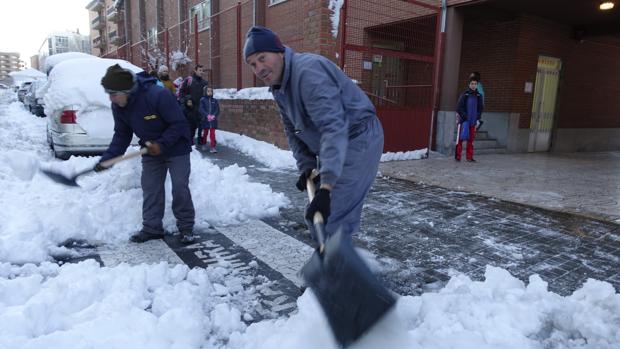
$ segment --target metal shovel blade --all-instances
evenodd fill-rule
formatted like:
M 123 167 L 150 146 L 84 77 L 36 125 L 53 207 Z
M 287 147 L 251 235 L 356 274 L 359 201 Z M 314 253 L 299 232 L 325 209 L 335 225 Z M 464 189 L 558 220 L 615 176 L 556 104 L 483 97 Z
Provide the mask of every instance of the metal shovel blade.
M 51 171 L 49 170 L 41 169 L 39 170 L 55 182 L 57 183 L 64 184 L 64 185 L 77 187 L 79 186 L 76 181 L 77 177 L 82 174 L 82 173 L 75 175 L 71 177 L 68 177 L 63 174 Z
M 358 339 L 385 315 L 394 305 L 396 300 L 390 291 L 381 284 L 355 250 L 349 238 L 339 231 L 326 241 L 323 253 L 316 251 L 311 258 L 301 270 L 301 274 L 307 284 L 315 294 L 327 318 L 334 335 L 339 344 L 345 348 Z

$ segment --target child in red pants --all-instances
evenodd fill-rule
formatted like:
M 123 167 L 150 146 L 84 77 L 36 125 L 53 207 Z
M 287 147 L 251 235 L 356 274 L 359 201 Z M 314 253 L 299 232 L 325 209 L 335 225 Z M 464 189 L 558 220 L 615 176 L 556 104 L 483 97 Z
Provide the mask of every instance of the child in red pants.
M 484 108 L 483 96 L 477 91 L 479 77 L 472 75 L 469 80 L 468 89 L 459 97 L 457 108 L 457 115 L 459 115 L 460 133 L 457 137 L 457 142 L 455 152 L 455 160 L 460 162 L 462 151 L 462 141 L 467 140 L 466 157 L 467 161 L 474 162 L 474 146 L 473 146 L 476 130 L 476 125 L 481 122 L 480 118 Z
M 200 141 L 202 145 L 206 144 L 207 136 L 210 138 L 210 153 L 217 153 L 215 131 L 217 128 L 217 121 L 219 114 L 219 103 L 213 96 L 213 89 L 210 87 L 204 87 L 203 92 L 204 96 L 201 98 L 200 103 L 199 111 L 201 119 L 201 126 L 203 129 L 202 137 Z

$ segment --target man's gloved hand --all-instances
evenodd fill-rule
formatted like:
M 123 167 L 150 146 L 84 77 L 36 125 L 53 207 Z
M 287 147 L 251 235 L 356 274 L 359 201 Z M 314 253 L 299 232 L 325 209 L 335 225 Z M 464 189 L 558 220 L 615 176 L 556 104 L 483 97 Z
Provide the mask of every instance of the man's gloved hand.
M 331 200 L 330 195 L 330 190 L 322 188 L 318 189 L 315 196 L 308 207 L 306 211 L 306 218 L 312 222 L 315 212 L 320 212 L 323 218 L 326 223 L 331 212 L 330 209 Z
M 108 169 L 111 167 L 105 167 L 100 163 L 102 162 L 98 162 L 94 167 L 93 170 L 96 172 L 100 172 Z
M 296 184 L 296 187 L 302 192 L 306 190 L 306 186 L 307 180 L 311 175 L 314 169 L 305 169 L 301 174 Z M 320 182 L 320 175 L 317 175 L 313 180 L 316 185 Z
M 157 142 L 151 141 L 150 142 L 146 142 L 146 145 L 148 150 L 148 154 L 152 156 L 158 156 L 162 154 L 160 146 Z

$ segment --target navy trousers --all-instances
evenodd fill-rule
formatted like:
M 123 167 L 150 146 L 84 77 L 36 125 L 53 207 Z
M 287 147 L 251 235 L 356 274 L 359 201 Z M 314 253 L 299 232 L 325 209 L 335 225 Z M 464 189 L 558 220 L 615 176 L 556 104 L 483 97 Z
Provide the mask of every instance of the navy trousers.
M 152 234 L 164 234 L 162 221 L 164 216 L 165 204 L 165 182 L 168 172 L 170 173 L 172 188 L 172 210 L 177 222 L 177 227 L 180 232 L 192 232 L 195 221 L 195 211 L 189 187 L 189 177 L 191 169 L 189 154 L 172 157 L 157 156 L 159 157 L 145 156 L 142 157 L 142 169 L 141 184 L 143 192 L 143 231 Z

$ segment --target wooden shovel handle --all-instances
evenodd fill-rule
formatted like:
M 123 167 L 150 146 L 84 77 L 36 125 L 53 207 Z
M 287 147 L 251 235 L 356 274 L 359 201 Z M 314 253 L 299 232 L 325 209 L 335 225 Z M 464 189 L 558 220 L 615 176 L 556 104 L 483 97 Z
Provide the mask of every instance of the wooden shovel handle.
M 101 162 L 101 166 L 108 168 L 114 165 L 119 162 L 132 158 L 143 155 L 147 154 L 148 150 L 147 148 L 142 148 L 138 151 L 136 151 L 128 153 L 124 155 L 112 158 Z

